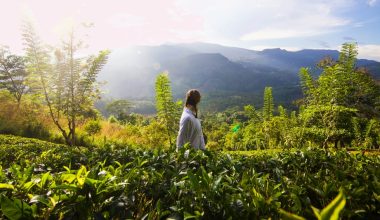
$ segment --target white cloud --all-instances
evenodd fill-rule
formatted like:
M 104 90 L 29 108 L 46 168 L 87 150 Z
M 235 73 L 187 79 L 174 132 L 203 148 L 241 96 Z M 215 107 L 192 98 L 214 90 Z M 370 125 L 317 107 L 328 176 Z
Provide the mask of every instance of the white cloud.
M 240 39 L 246 41 L 258 40 L 279 39 L 291 38 L 308 37 L 321 35 L 332 32 L 337 31 L 338 28 L 342 27 L 351 23 L 350 20 L 335 16 L 330 12 L 334 10 L 334 8 L 328 5 L 322 3 L 315 5 L 305 5 L 305 10 L 301 7 L 296 10 L 289 8 L 287 12 L 293 16 L 286 16 L 280 15 L 277 21 L 270 24 L 270 28 L 266 27 L 247 33 L 241 36 Z M 314 12 L 310 14 L 310 6 L 314 7 Z
M 286 21 L 280 22 L 276 24 L 269 28 L 265 28 L 245 34 L 239 38 L 244 41 L 257 40 L 280 39 L 306 37 L 322 35 L 328 33 L 334 32 L 337 28 L 341 27 L 350 23 L 350 21 L 342 19 L 329 17 L 317 16 L 311 17 L 305 17 L 301 20 L 290 21 Z
M 207 0 L 199 1 L 180 0 L 178 4 L 183 8 L 187 9 L 189 13 L 199 14 L 203 19 L 205 35 L 212 40 L 223 35 L 226 39 L 246 41 L 255 40 L 280 39 L 300 37 L 316 36 L 336 31 L 340 28 L 351 23 L 349 19 L 338 16 L 339 12 L 350 9 L 355 4 L 355 0 L 317 0 L 313 1 L 295 0 L 279 1 L 281 0 L 246 0 L 224 1 Z
M 367 4 L 372 7 L 376 4 L 377 0 L 367 0 Z
M 370 59 L 375 60 L 380 62 L 380 45 L 372 44 L 368 44 L 366 45 L 359 45 L 358 48 L 358 58 Z

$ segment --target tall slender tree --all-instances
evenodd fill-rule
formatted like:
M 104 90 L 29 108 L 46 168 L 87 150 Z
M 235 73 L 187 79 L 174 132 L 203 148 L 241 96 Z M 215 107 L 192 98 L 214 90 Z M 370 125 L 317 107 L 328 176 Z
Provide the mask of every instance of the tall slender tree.
M 155 87 L 156 97 L 156 106 L 159 119 L 165 125 L 166 129 L 166 133 L 167 133 L 170 146 L 172 146 L 175 135 L 177 129 L 178 117 L 178 107 L 173 100 L 173 98 L 170 84 L 170 80 L 167 71 L 158 75 L 156 79 Z
M 301 68 L 299 74 L 302 91 L 304 95 L 304 102 L 308 104 L 314 102 L 316 97 L 314 96 L 315 88 L 315 82 L 310 73 L 308 68 Z
M 106 62 L 109 52 L 107 51 L 101 51 L 97 56 L 81 57 L 77 55 L 78 50 L 81 49 L 82 42 L 75 39 L 73 28 L 67 40 L 62 42 L 62 47 L 54 49 L 54 56 L 52 57 L 46 47 L 42 44 L 30 23 L 25 23 L 23 34 L 25 44 L 28 64 L 28 71 L 34 76 L 36 84 L 41 91 L 53 122 L 61 132 L 67 144 L 72 146 L 76 145 L 76 131 L 78 119 L 93 107 L 93 103 L 95 99 L 99 98 L 99 91 L 96 81 L 96 77 Z
M 342 65 L 344 70 L 346 74 L 352 74 L 355 70 L 356 58 L 358 54 L 357 45 L 356 43 L 344 43 L 342 46 L 339 56 L 338 63 Z
M 265 121 L 269 121 L 273 116 L 274 104 L 273 102 L 272 87 L 265 87 L 264 94 L 264 100 L 263 113 L 263 117 Z

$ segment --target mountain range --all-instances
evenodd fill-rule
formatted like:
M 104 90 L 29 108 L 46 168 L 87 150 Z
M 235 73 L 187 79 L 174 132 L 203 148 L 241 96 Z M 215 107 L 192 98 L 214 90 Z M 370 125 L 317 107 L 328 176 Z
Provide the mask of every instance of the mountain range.
M 317 50 L 307 49 L 293 52 L 280 49 L 267 49 L 259 51 L 206 43 L 189 43 L 187 44 L 168 44 L 157 46 L 138 46 L 114 50 L 110 55 L 109 60 L 98 77 L 98 81 L 107 81 L 104 87 L 105 97 L 111 98 L 133 100 L 136 105 L 135 111 L 142 113 L 154 113 L 154 85 L 157 74 L 166 71 L 170 76 L 174 99 L 181 99 L 189 88 L 198 88 L 202 94 L 202 104 L 205 109 L 212 111 L 219 111 L 234 106 L 240 106 L 248 104 L 253 104 L 260 107 L 262 102 L 262 96 L 265 86 L 272 86 L 275 104 L 281 104 L 292 109 L 292 101 L 302 97 L 299 82 L 298 72 L 301 67 L 309 67 L 315 77 L 321 72 L 316 66 L 317 62 L 327 56 L 337 61 L 340 52 L 333 50 Z M 363 59 L 357 59 L 357 66 L 362 66 L 367 68 L 376 80 L 380 80 L 380 62 Z

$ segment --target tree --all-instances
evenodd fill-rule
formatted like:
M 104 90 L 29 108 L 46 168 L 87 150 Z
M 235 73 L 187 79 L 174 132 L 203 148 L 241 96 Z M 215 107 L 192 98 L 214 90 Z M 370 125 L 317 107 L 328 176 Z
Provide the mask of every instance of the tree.
M 304 95 L 304 101 L 308 104 L 309 104 L 314 101 L 315 97 L 314 98 L 315 90 L 315 82 L 312 77 L 310 73 L 308 68 L 301 68 L 299 74 L 302 91 Z
M 278 108 L 278 112 L 279 116 L 283 118 L 287 118 L 287 112 L 285 108 L 283 106 L 279 105 Z
M 25 68 L 25 60 L 22 56 L 18 56 L 10 53 L 6 48 L 0 48 L 0 88 L 4 88 L 9 91 L 16 100 L 19 106 L 23 95 L 28 92 L 28 88 L 25 83 L 28 73 Z
M 344 43 L 337 62 L 331 62 L 327 65 L 321 65 L 322 72 L 318 79 L 314 81 L 311 77 L 308 69 L 302 68 L 300 71 L 301 85 L 303 89 L 305 97 L 305 108 L 300 114 L 306 127 L 305 128 L 309 137 L 313 137 L 314 141 L 320 142 L 325 148 L 329 142 L 334 142 L 336 147 L 339 143 L 343 144 L 352 140 L 355 127 L 352 118 L 357 117 L 369 120 L 373 117 L 379 117 L 379 106 L 380 88 L 372 78 L 362 70 L 355 67 L 357 52 L 357 45 L 352 43 Z
M 272 88 L 270 87 L 265 87 L 264 94 L 264 101 L 263 112 L 263 116 L 264 120 L 269 121 L 273 116 L 274 105 L 273 101 Z
M 338 61 L 335 65 L 325 67 L 321 75 L 317 81 L 318 88 L 313 92 L 313 96 L 318 98 L 314 104 L 325 104 L 329 103 L 357 109 L 359 114 L 363 114 L 364 117 L 380 116 L 376 108 L 378 108 L 379 103 L 380 89 L 373 78 L 369 74 L 365 74 L 362 70 L 355 67 L 357 52 L 357 45 L 352 43 L 344 43 Z
M 352 74 L 355 70 L 356 56 L 357 58 L 358 53 L 357 48 L 357 44 L 355 43 L 344 43 L 342 46 L 339 56 L 338 63 L 344 68 L 344 72 L 347 74 Z
M 94 136 L 101 131 L 102 127 L 100 123 L 100 121 L 96 120 L 91 120 L 87 122 L 84 128 L 84 129 L 87 133 L 88 135 L 92 136 L 92 141 L 94 141 Z
M 177 129 L 178 119 L 178 106 L 173 100 L 170 83 L 168 73 L 165 72 L 158 75 L 156 79 L 155 85 L 156 99 L 156 106 L 159 120 L 165 125 L 166 131 L 170 145 L 171 146 L 173 142 L 172 138 L 174 137 Z
M 336 64 L 336 62 L 337 61 L 333 60 L 333 58 L 329 56 L 326 56 L 320 60 L 317 64 L 317 67 L 321 69 L 322 69 L 328 66 L 332 66 Z
M 248 118 L 248 119 L 254 123 L 259 122 L 260 122 L 262 121 L 262 117 L 260 113 L 260 112 L 257 111 L 253 105 L 248 105 L 244 106 L 244 113 Z
M 62 48 L 55 48 L 53 59 L 50 55 L 49 51 L 42 43 L 35 32 L 33 27 L 30 23 L 26 23 L 23 29 L 23 36 L 26 47 L 27 64 L 27 68 L 34 78 L 38 89 L 42 91 L 42 95 L 49 110 L 50 115 L 54 123 L 62 134 L 67 144 L 73 146 L 75 145 L 77 123 L 80 117 L 84 115 L 89 109 L 93 108 L 93 103 L 95 99 L 99 98 L 99 90 L 96 83 L 96 77 L 106 62 L 109 52 L 107 51 L 102 51 L 96 56 L 81 57 L 77 56 L 78 49 L 81 49 L 82 43 L 74 38 L 74 28 L 70 33 L 67 40 L 62 42 Z
M 129 100 L 119 99 L 121 100 L 116 100 L 111 102 L 106 105 L 106 108 L 107 112 L 111 114 L 116 116 L 117 120 L 121 121 L 125 121 L 127 117 L 128 112 L 132 106 L 131 102 L 127 101 Z

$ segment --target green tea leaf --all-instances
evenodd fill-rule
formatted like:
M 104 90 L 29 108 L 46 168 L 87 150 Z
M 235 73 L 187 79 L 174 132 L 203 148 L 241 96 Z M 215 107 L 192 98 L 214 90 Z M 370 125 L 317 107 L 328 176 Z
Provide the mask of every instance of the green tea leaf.
M 30 206 L 26 203 L 18 199 L 11 200 L 5 196 L 1 196 L 1 209 L 4 215 L 11 220 L 32 219 L 33 219 L 32 214 L 32 210 Z
M 2 183 L 0 183 L 0 189 L 10 190 L 14 190 L 14 186 L 10 184 Z
M 61 177 L 62 181 L 69 183 L 71 183 L 76 179 L 76 175 L 72 174 L 62 174 Z
M 192 173 L 189 169 L 187 173 L 191 183 L 194 189 L 199 189 L 199 185 L 198 180 L 193 173 Z
M 184 220 L 191 219 L 195 219 L 199 217 L 195 215 L 193 215 L 191 214 L 185 211 L 184 214 Z
M 44 174 L 43 175 L 41 178 L 40 187 L 43 188 L 44 188 L 45 185 L 50 176 L 50 172 L 48 172 Z
M 30 181 L 26 183 L 23 185 L 23 187 L 27 192 L 36 184 L 35 181 Z
M 47 196 L 40 195 L 36 195 L 32 197 L 30 201 L 30 203 L 41 203 L 47 206 L 51 205 L 49 203 L 49 198 L 48 200 Z
M 281 214 L 282 219 L 289 220 L 304 220 L 306 219 L 302 217 L 292 213 L 286 211 L 282 209 L 279 209 L 279 213 Z
M 320 210 L 312 206 L 311 207 L 316 217 L 319 219 L 321 218 L 320 214 Z
M 221 181 L 223 176 L 220 176 L 214 181 L 213 186 L 214 187 L 212 187 L 214 191 L 218 189 L 217 188 L 219 185 Z
M 340 191 L 340 192 L 336 198 L 321 211 L 321 220 L 338 220 L 339 218 L 339 214 L 343 209 L 345 205 L 346 201 L 345 197 L 342 191 Z
M 87 174 L 87 170 L 85 166 L 80 166 L 82 167 L 78 170 L 77 174 L 77 178 L 78 184 L 79 186 L 83 186 L 84 185 Z

